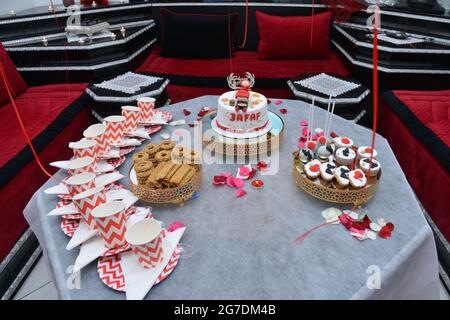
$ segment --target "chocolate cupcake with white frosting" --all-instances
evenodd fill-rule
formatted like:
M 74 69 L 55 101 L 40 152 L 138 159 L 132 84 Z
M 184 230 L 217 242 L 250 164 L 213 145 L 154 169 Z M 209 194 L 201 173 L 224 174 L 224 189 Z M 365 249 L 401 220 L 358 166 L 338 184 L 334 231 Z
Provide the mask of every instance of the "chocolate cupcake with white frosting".
M 345 137 L 335 137 L 333 140 L 336 146 L 336 148 L 350 148 L 353 146 L 353 142 L 350 138 L 343 136 Z
M 341 165 L 348 165 L 348 166 L 352 165 L 353 162 L 356 156 L 356 154 L 354 150 L 350 148 L 344 147 L 345 148 L 341 148 L 337 149 L 335 156 L 336 160 L 337 163 Z
M 304 166 L 304 170 L 308 178 L 313 179 L 319 178 L 320 174 L 321 162 L 318 160 L 313 160 L 309 162 Z
M 334 177 L 336 178 L 339 187 L 343 188 L 349 185 L 350 182 L 349 177 L 350 170 L 345 166 L 341 166 L 337 168 L 336 168 L 334 172 Z
M 362 146 L 357 149 L 357 159 L 368 158 L 372 157 L 375 158 L 377 157 L 377 152 L 376 150 L 371 148 L 371 147 L 366 146 Z
M 322 163 L 320 169 L 320 174 L 323 180 L 324 179 L 326 181 L 332 181 L 334 178 L 334 172 L 336 168 L 337 167 L 335 163 L 331 162 L 325 162 L 327 163 Z
M 370 169 L 370 174 L 369 172 L 370 158 L 364 158 L 359 161 L 359 165 L 363 172 L 368 174 L 371 177 L 376 176 L 379 172 L 381 168 L 381 166 L 380 162 L 375 159 L 372 159 L 372 161 Z
M 367 179 L 365 173 L 360 169 L 356 169 L 351 171 L 350 171 L 349 175 L 350 185 L 355 188 L 361 188 L 365 186 L 367 182 Z

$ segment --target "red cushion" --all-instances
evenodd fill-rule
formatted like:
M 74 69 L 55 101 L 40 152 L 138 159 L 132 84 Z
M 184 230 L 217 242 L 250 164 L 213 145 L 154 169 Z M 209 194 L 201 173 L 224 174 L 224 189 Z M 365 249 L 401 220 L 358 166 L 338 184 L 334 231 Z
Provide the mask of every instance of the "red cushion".
M 0 41 L 0 62 L 4 69 L 10 85 L 14 95 L 18 96 L 26 90 L 27 86 L 23 79 L 16 69 L 15 65 L 13 63 L 4 49 Z M 0 75 L 0 107 L 7 103 L 9 100 L 8 94 L 2 77 Z
M 402 101 L 413 112 L 416 117 L 436 135 L 450 148 L 450 90 L 432 91 L 408 91 L 396 90 L 394 93 L 398 99 Z
M 256 10 L 256 18 L 259 36 L 258 53 L 258 58 L 267 60 L 286 59 L 326 59 L 330 56 L 329 39 L 329 33 L 331 13 L 327 12 L 310 16 L 288 16 L 284 17 L 269 15 Z M 312 34 L 312 42 L 311 39 L 311 26 L 313 27 Z
M 30 138 L 33 139 L 49 126 L 63 110 L 83 93 L 87 84 L 61 84 L 57 85 L 49 85 L 30 88 L 16 99 L 16 103 L 19 109 Z M 0 167 L 20 152 L 26 145 L 26 141 L 20 127 L 12 106 L 9 103 L 0 109 L 0 126 L 2 129 L 2 142 L 0 152 Z
M 291 60 L 267 61 L 257 59 L 257 53 L 249 51 L 241 51 L 235 52 L 235 57 L 231 59 L 232 69 L 231 68 L 229 59 L 214 59 L 204 60 L 188 59 L 166 58 L 159 55 L 159 48 L 155 48 L 140 67 L 136 70 L 140 72 L 152 72 L 159 73 L 164 75 L 206 77 L 226 77 L 232 72 L 239 74 L 244 74 L 248 71 L 255 74 L 257 84 L 258 78 L 275 79 L 286 79 L 309 73 L 323 72 L 332 73 L 343 76 L 349 75 L 349 71 L 337 54 L 332 51 L 329 58 L 325 60 Z
M 448 216 L 448 186 L 450 183 L 450 174 L 423 143 L 415 136 L 415 132 L 408 127 L 409 123 L 400 117 L 397 113 L 392 110 L 392 106 L 384 104 L 380 106 L 379 121 L 378 121 L 380 133 L 387 138 L 392 149 L 406 176 L 414 191 L 429 214 L 438 227 L 448 240 L 450 240 L 450 220 Z M 402 92 L 397 91 L 402 96 Z

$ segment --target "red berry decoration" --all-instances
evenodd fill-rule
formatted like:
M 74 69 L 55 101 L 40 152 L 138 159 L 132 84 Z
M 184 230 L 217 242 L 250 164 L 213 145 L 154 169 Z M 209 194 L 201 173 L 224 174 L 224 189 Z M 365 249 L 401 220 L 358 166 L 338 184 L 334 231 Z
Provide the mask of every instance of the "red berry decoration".
M 257 171 L 256 169 L 252 168 L 248 175 L 248 179 L 252 179 L 255 175 Z
M 385 239 L 390 239 L 392 231 L 391 233 L 391 231 L 389 227 L 388 228 L 388 224 L 387 223 L 384 227 L 383 226 L 379 232 L 379 236 Z
M 313 172 L 318 172 L 320 170 L 320 166 L 319 164 L 315 164 L 311 166 L 310 167 L 310 171 Z
M 364 175 L 360 172 L 362 171 L 357 170 L 359 171 L 355 171 L 354 176 L 355 179 L 359 179 L 363 178 Z
M 342 139 L 342 143 L 347 144 L 351 143 L 350 142 L 349 138 L 345 137 L 343 138 Z
M 185 109 L 183 109 L 183 112 L 185 116 L 189 116 L 191 113 L 189 110 Z

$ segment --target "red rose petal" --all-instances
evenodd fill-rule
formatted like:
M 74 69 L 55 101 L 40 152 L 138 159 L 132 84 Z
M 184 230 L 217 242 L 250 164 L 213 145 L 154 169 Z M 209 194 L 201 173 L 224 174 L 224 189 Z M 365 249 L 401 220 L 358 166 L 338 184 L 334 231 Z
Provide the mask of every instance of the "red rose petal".
M 247 177 L 249 174 L 251 170 L 248 167 L 244 166 L 240 166 L 239 171 L 239 175 L 243 177 Z
M 275 103 L 275 105 L 279 105 L 283 103 L 282 102 L 281 100 L 276 100 Z
M 268 165 L 267 163 L 263 161 L 259 161 L 256 166 L 258 166 L 256 167 L 260 170 L 264 170 L 267 169 Z
M 214 176 L 213 180 L 213 184 L 216 185 L 224 185 L 227 181 L 227 177 L 223 176 Z
M 248 193 L 246 191 L 242 189 L 238 189 L 239 190 L 236 190 L 235 194 L 237 195 L 235 196 L 239 198 L 244 196 Z
M 305 127 L 309 126 L 308 125 L 308 122 L 304 120 L 303 119 L 300 123 L 300 126 Z
M 248 175 L 248 178 L 251 179 L 254 177 L 257 171 L 256 169 L 252 168 Z
M 287 113 L 287 109 L 283 108 L 282 107 L 279 111 L 283 114 L 286 114 Z
M 386 226 L 388 229 L 389 230 L 392 232 L 394 231 L 394 225 L 393 224 L 389 222 L 389 223 L 386 224 Z
M 185 116 L 189 116 L 191 113 L 189 110 L 185 109 L 183 109 L 183 112 Z
M 189 123 L 188 126 L 191 127 L 195 127 L 195 124 L 193 123 Z
M 383 227 L 382 228 L 379 232 L 379 236 L 385 239 L 389 239 L 391 236 L 391 232 L 387 226 L 387 225 Z

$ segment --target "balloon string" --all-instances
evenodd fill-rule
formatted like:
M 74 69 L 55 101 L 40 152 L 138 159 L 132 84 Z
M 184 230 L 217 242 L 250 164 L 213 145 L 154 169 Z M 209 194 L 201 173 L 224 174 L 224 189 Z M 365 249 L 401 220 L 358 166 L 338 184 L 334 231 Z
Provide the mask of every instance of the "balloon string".
M 4 84 L 6 89 L 14 111 L 26 140 L 28 145 L 29 146 L 36 161 L 41 170 L 50 178 L 57 180 L 59 182 L 63 182 L 56 178 L 46 170 L 42 164 L 32 143 L 24 124 L 18 108 L 17 106 L 8 80 L 2 63 L 0 63 L 0 71 L 2 78 Z
M 245 45 L 247 40 L 248 26 L 248 16 L 249 4 L 248 0 L 246 0 L 246 6 L 245 19 L 245 23 L 244 36 L 243 41 L 240 47 L 243 48 Z
M 314 0 L 312 0 L 312 4 L 311 19 L 311 24 L 310 37 L 308 55 L 308 73 L 310 74 L 312 70 L 311 63 L 311 59 L 313 43 L 314 25 L 314 12 L 315 4 Z
M 367 171 L 366 175 L 367 180 L 372 167 L 373 155 L 373 151 L 375 146 L 377 126 L 378 108 L 378 37 L 379 19 L 378 21 L 379 13 L 379 2 L 380 1 L 376 0 L 375 17 L 375 21 L 373 43 L 373 73 L 372 77 L 373 83 L 373 119 L 372 130 L 371 145 L 372 151 L 371 153 L 368 173 Z M 292 244 L 296 245 L 303 241 L 306 237 L 314 231 L 322 227 L 327 226 L 331 224 L 339 221 L 339 219 L 335 219 L 335 220 L 320 224 L 308 230 L 296 238 L 292 243 Z M 366 196 L 367 188 L 367 183 L 363 189 L 361 193 L 361 200 Z M 347 216 L 359 206 L 355 204 L 349 212 L 345 213 L 345 216 Z

